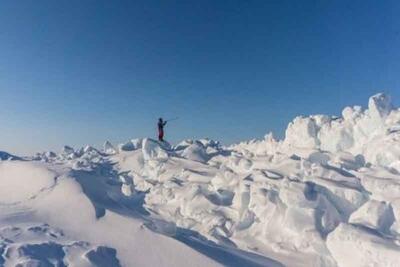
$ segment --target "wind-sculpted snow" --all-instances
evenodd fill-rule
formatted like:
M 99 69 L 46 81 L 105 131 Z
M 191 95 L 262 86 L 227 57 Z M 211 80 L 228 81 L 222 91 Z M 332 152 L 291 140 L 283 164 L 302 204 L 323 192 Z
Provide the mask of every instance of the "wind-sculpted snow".
M 29 162 L 22 162 L 11 161 L 7 162 L 0 163 L 0 175 L 1 179 L 0 194 L 0 204 L 11 204 L 26 201 L 36 196 L 40 192 L 54 185 L 55 181 L 54 173 L 42 168 L 37 164 Z M 30 172 L 28 177 L 25 172 Z
M 263 140 L 246 142 L 226 147 L 212 140 L 186 140 L 174 146 L 147 138 L 132 140 L 117 147 L 106 141 L 103 151 L 89 146 L 77 150 L 67 146 L 58 154 L 52 152 L 42 153 L 24 161 L 0 162 L 0 186 L 5 195 L 0 197 L 0 264 L 7 266 L 66 266 L 277 266 L 397 266 L 400 253 L 400 110 L 394 108 L 387 96 L 379 94 L 371 97 L 366 110 L 358 106 L 344 108 L 341 118 L 319 115 L 297 118 L 287 127 L 285 140 L 275 140 L 270 133 Z

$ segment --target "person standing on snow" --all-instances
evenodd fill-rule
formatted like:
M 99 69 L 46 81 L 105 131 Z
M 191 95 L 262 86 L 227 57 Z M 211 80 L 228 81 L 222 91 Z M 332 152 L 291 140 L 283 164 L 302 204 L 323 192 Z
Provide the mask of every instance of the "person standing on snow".
M 158 125 L 158 140 L 162 142 L 164 141 L 164 127 L 167 123 L 167 121 L 163 121 L 163 119 L 161 118 L 159 118 Z

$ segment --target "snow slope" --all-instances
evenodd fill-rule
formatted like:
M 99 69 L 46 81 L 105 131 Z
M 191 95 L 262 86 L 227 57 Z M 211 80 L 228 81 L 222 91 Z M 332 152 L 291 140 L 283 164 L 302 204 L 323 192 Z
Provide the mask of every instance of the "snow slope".
M 76 150 L 67 146 L 58 154 L 52 152 L 40 153 L 30 158 L 3 157 L 0 165 L 0 266 L 262 266 L 397 266 L 400 255 L 400 110 L 393 107 L 388 96 L 378 94 L 371 97 L 366 110 L 358 106 L 345 108 L 341 117 L 318 115 L 295 118 L 287 127 L 285 140 L 275 140 L 270 133 L 262 140 L 254 140 L 224 147 L 214 140 L 186 140 L 174 146 L 149 139 L 135 139 L 116 146 L 107 141 L 101 151 L 89 146 Z

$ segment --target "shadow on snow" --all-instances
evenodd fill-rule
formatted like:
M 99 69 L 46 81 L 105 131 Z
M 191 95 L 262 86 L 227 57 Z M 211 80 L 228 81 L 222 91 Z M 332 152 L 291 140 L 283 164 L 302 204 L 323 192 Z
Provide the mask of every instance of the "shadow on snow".
M 76 179 L 93 205 L 96 212 L 96 217 L 100 218 L 104 216 L 107 210 L 126 216 L 142 220 L 147 228 L 157 233 L 165 235 L 175 239 L 185 244 L 208 257 L 226 266 L 252 266 L 256 267 L 261 266 L 280 267 L 284 265 L 272 259 L 250 252 L 242 250 L 229 246 L 223 246 L 209 240 L 197 232 L 190 230 L 177 227 L 173 223 L 151 218 L 150 214 L 143 206 L 146 192 L 138 192 L 132 197 L 127 197 L 121 193 L 121 187 L 122 183 L 119 179 L 119 173 L 113 167 L 114 164 L 110 162 L 98 164 L 93 171 L 77 170 L 72 170 L 70 175 Z

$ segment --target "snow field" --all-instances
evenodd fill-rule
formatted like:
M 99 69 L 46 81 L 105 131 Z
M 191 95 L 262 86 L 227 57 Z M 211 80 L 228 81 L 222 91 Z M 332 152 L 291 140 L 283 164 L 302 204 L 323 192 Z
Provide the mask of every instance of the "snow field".
M 67 146 L 59 154 L 47 152 L 22 160 L 0 162 L 0 233 L 0 261 L 7 266 L 34 264 L 47 264 L 83 266 L 100 266 L 105 262 L 112 266 L 212 266 L 216 265 L 241 266 L 398 266 L 400 250 L 400 110 L 392 106 L 389 96 L 378 94 L 370 98 L 367 110 L 357 106 L 344 108 L 341 117 L 318 115 L 295 118 L 287 127 L 285 140 L 275 140 L 270 133 L 262 140 L 254 140 L 225 147 L 212 140 L 186 140 L 174 146 L 147 138 L 131 140 L 116 147 L 107 141 L 102 151 L 89 146 L 76 150 Z M 27 229 L 38 225 L 43 228 L 32 236 Z M 49 246 L 45 253 L 41 247 L 31 246 L 38 244 Z M 12 235 L 14 226 L 20 234 Z M 54 238 L 51 233 L 64 233 Z

